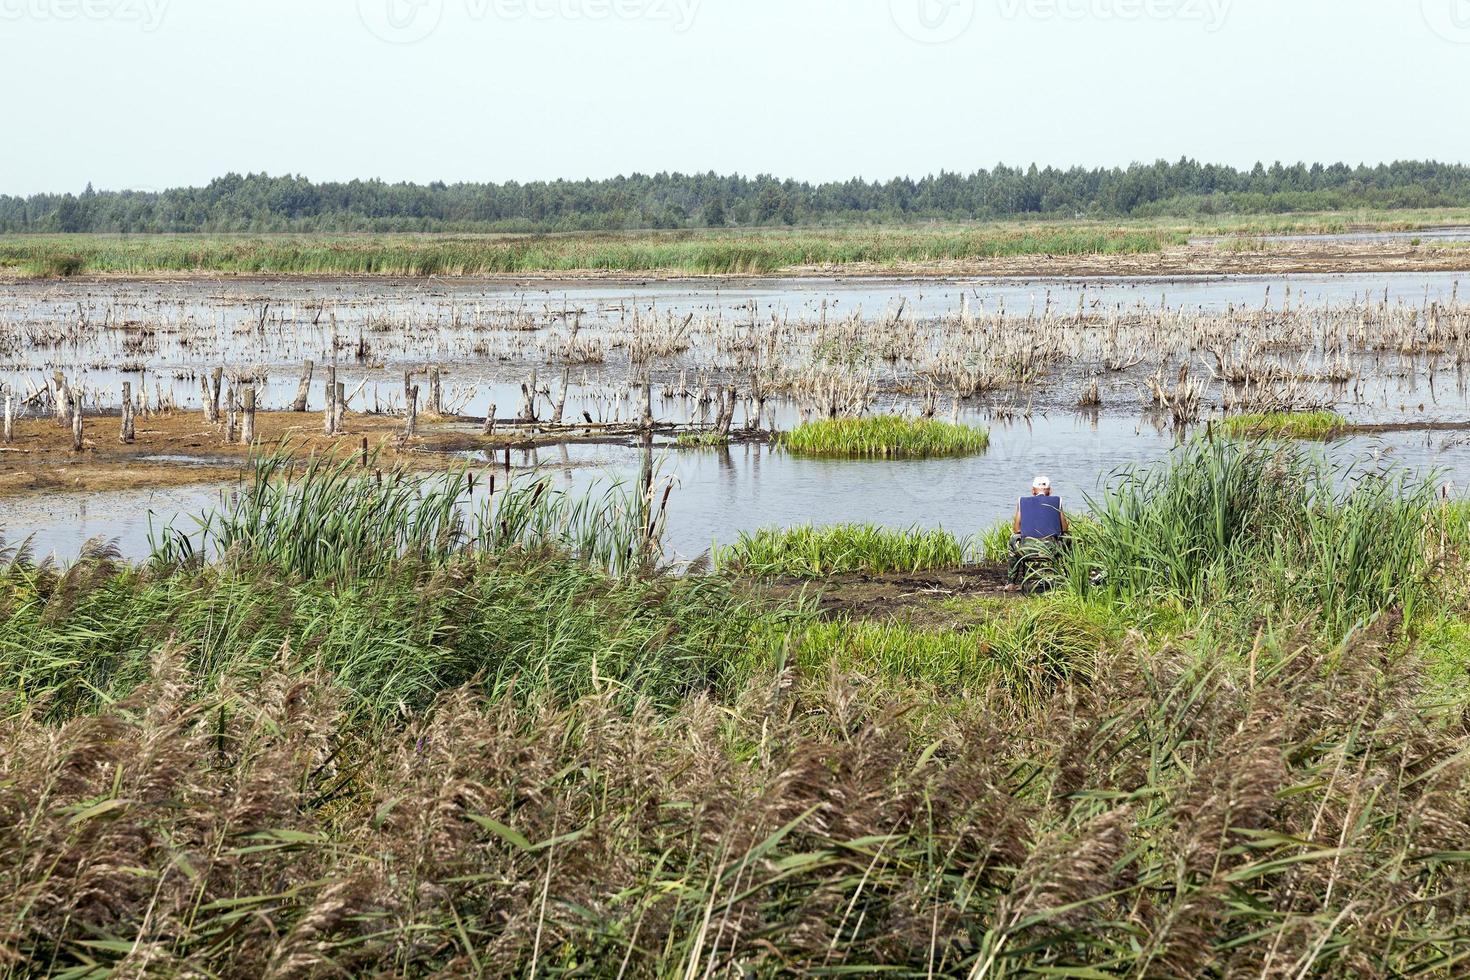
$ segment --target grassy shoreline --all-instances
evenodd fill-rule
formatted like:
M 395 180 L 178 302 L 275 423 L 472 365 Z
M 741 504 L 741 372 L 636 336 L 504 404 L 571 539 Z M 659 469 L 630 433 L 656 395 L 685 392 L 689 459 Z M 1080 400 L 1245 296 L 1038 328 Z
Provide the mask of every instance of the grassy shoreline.
M 1354 229 L 1413 230 L 1439 225 L 1470 224 L 1470 212 L 1448 210 L 1413 212 L 1358 212 L 1224 217 L 1205 220 L 1015 221 L 968 224 L 661 232 L 510 234 L 314 234 L 0 235 L 0 275 L 24 277 L 173 274 L 301 276 L 479 276 L 553 274 L 602 274 L 767 275 L 804 268 L 877 268 L 1011 259 L 1156 255 L 1202 236 L 1330 233 Z

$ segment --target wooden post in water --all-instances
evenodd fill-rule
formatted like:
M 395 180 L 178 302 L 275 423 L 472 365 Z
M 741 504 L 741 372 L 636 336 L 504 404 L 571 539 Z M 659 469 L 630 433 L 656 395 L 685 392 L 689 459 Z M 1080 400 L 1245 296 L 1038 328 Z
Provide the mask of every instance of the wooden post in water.
M 559 395 L 554 410 L 552 421 L 555 424 L 561 424 L 568 391 L 569 368 L 564 368 Z
M 255 439 L 256 390 L 253 385 L 244 389 L 241 396 L 243 420 L 241 430 L 241 443 L 248 446 L 253 445 Z
M 293 409 L 296 413 L 303 413 L 307 411 L 310 384 L 314 371 L 314 362 L 308 358 L 304 364 Z
M 645 430 L 651 430 L 653 426 L 652 395 L 651 381 L 646 374 L 643 386 L 643 403 L 640 427 Z
M 226 444 L 236 443 L 237 436 L 236 392 L 232 384 L 228 389 L 225 396 L 225 415 L 226 423 L 225 440 Z
M 3 428 L 0 428 L 0 436 L 6 444 L 13 442 L 14 410 L 14 393 L 8 388 L 4 391 L 3 404 Z
M 334 435 L 343 433 L 346 404 L 345 382 L 339 382 L 335 384 L 334 395 L 334 416 L 333 423 Z
M 728 437 L 733 421 L 733 417 L 736 405 L 736 393 L 735 386 L 731 385 L 721 391 L 720 398 L 720 412 L 717 424 L 719 435 Z
M 528 382 L 521 385 L 522 393 L 522 406 L 519 413 L 518 421 L 525 422 L 534 422 L 536 418 L 537 382 L 536 372 L 533 368 Z
M 331 436 L 336 434 L 336 419 L 337 415 L 335 402 L 336 382 L 336 366 L 334 362 L 327 367 L 327 376 L 325 386 L 324 411 L 324 423 L 323 430 L 325 435 Z
M 72 411 L 72 419 L 71 417 L 73 451 L 78 452 L 82 451 L 83 443 L 82 400 L 80 392 L 70 396 Z
M 438 416 L 443 414 L 442 391 L 442 376 L 440 367 L 432 367 L 429 372 L 429 400 L 428 411 L 433 415 Z
M 413 438 L 417 433 L 417 405 L 419 393 L 419 386 L 406 386 L 406 406 L 407 416 L 406 437 Z M 406 373 L 406 381 L 409 374 Z
M 217 367 L 211 372 L 210 381 L 210 400 L 208 421 L 218 423 L 220 419 L 220 401 L 223 384 L 223 367 Z
M 491 404 L 487 415 L 484 421 L 482 432 L 487 436 L 493 435 L 496 425 L 497 405 Z
M 120 428 L 120 443 L 129 444 L 133 442 L 132 419 L 132 387 L 131 382 L 124 381 L 121 385 L 122 397 L 122 410 Z

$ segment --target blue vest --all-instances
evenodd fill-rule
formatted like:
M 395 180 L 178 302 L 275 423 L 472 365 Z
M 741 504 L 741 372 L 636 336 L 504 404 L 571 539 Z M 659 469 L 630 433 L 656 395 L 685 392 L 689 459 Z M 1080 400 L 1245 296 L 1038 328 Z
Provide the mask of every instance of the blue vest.
M 1054 496 L 1031 496 L 1020 499 L 1021 528 L 1020 533 L 1023 538 L 1039 539 L 1059 537 L 1063 534 L 1062 521 L 1062 505 L 1060 499 Z

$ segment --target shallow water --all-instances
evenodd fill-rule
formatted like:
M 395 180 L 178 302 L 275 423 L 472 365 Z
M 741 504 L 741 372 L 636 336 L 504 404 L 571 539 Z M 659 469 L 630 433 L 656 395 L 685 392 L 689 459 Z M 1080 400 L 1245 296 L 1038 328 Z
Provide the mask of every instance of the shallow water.
M 1080 509 L 1128 465 L 1146 464 L 1164 458 L 1177 442 L 1168 428 L 1122 419 L 1072 413 L 994 426 L 990 451 L 976 457 L 918 461 L 805 460 L 760 444 L 736 444 L 727 451 L 655 449 L 656 471 L 673 480 L 665 548 L 669 559 L 693 560 L 715 543 L 729 544 L 743 531 L 805 523 L 870 522 L 892 527 L 943 527 L 965 537 L 1006 519 L 1036 473 L 1049 475 L 1066 503 Z M 219 505 L 229 486 L 209 485 L 165 490 L 81 494 L 57 493 L 6 502 L 0 526 L 10 544 L 30 536 L 37 553 L 70 561 L 93 536 L 116 541 L 124 555 L 135 560 L 149 554 L 149 528 L 195 529 L 192 517 Z M 1336 462 L 1374 468 L 1393 467 L 1461 493 L 1470 488 L 1470 433 L 1418 431 L 1354 437 L 1311 447 Z M 616 481 L 634 484 L 643 461 L 642 451 L 620 447 L 575 445 L 512 453 L 515 473 L 537 470 L 550 476 L 557 487 L 576 492 L 594 491 Z M 502 474 L 500 458 L 484 466 L 488 472 Z
M 1327 306 L 1371 300 L 1421 309 L 1457 296 L 1461 274 L 1409 274 L 1113 280 L 973 280 L 927 281 L 820 280 L 690 281 L 545 286 L 467 280 L 193 281 L 170 283 L 25 283 L 0 288 L 0 335 L 9 331 L 10 347 L 0 355 L 0 380 L 24 391 L 47 369 L 81 370 L 93 391 L 142 376 L 115 366 L 129 360 L 146 361 L 146 377 L 187 404 L 197 404 L 197 372 L 227 356 L 265 367 L 261 407 L 282 406 L 295 395 L 297 365 L 308 356 L 321 362 L 331 331 L 315 311 L 330 308 L 340 336 L 364 335 L 389 352 L 378 366 L 341 366 L 355 412 L 401 400 L 403 366 L 442 363 L 451 371 L 445 403 L 450 410 L 480 415 L 494 402 L 502 419 L 515 413 L 527 357 L 538 357 L 534 339 L 517 349 L 484 341 L 473 322 L 509 309 L 535 309 L 538 319 L 558 323 L 561 311 L 580 311 L 586 324 L 625 324 L 634 308 L 684 315 L 706 313 L 745 323 L 752 302 L 761 321 L 778 312 L 811 320 L 860 310 L 875 318 L 900 310 L 919 318 L 953 314 L 963 299 L 973 308 L 1014 311 L 1162 308 L 1185 312 L 1282 304 Z M 1014 421 L 1030 397 L 1007 393 L 969 403 L 959 418 L 991 427 L 993 444 L 986 455 L 967 459 L 900 462 L 821 461 L 795 458 L 759 444 L 736 445 L 727 452 L 661 450 L 661 472 L 673 478 L 667 545 L 672 555 L 686 559 L 761 526 L 867 520 L 895 527 L 942 526 L 965 535 L 1005 519 L 1036 472 L 1047 472 L 1073 506 L 1100 490 L 1120 466 L 1162 459 L 1176 439 L 1162 419 L 1142 411 L 1140 378 L 1124 373 L 1102 378 L 1103 408 L 1094 414 L 1069 410 L 1086 366 L 1061 363 L 1050 371 L 1051 398 L 1040 397 L 1028 421 Z M 129 558 L 147 554 L 149 526 L 191 526 L 188 517 L 218 505 L 223 488 L 216 486 L 81 495 L 51 491 L 28 498 L 0 501 L 0 529 L 12 543 L 31 535 L 38 552 L 70 560 L 92 536 L 115 540 Z M 1340 410 L 1354 422 L 1463 421 L 1470 417 L 1470 375 L 1447 359 L 1432 373 L 1426 360 L 1382 352 L 1361 359 L 1362 375 L 1336 393 Z M 1327 449 L 1337 459 L 1359 458 L 1470 486 L 1470 441 L 1465 434 L 1419 432 L 1347 439 Z M 516 468 L 540 467 L 567 488 L 635 478 L 642 461 L 637 449 L 582 445 L 515 454 Z M 590 368 L 587 388 L 574 376 L 566 417 L 631 418 L 626 357 Z M 654 398 L 659 419 L 687 419 L 699 414 L 692 398 Z M 381 317 L 407 324 L 418 318 L 450 327 L 408 336 L 382 330 Z M 914 396 L 887 390 L 871 409 L 913 411 Z M 775 401 L 766 407 L 781 428 L 798 420 L 794 404 Z M 128 353 L 141 323 L 158 327 L 147 352 Z M 81 318 L 95 324 L 74 342 L 56 339 Z M 261 309 L 274 310 L 279 322 L 258 330 Z M 703 355 L 696 347 L 686 356 L 697 371 Z M 466 460 L 498 468 L 499 460 Z
M 253 280 L 154 282 L 24 282 L 0 287 L 0 381 L 27 395 L 58 369 L 83 388 L 88 404 L 116 407 L 125 380 L 152 399 L 198 409 L 201 376 L 219 364 L 251 374 L 261 409 L 284 408 L 294 400 L 302 362 L 316 361 L 310 404 L 319 405 L 334 335 L 338 339 L 338 380 L 345 384 L 351 411 L 400 411 L 404 403 L 404 370 L 414 369 L 426 399 L 425 367 L 445 367 L 445 405 L 450 412 L 511 418 L 520 402 L 520 384 L 536 366 L 542 382 L 559 387 L 563 366 L 549 363 L 548 347 L 565 342 L 568 322 L 580 322 L 581 336 L 606 345 L 605 358 L 569 366 L 568 418 L 632 418 L 626 392 L 635 372 L 625 347 L 633 315 L 710 318 L 719 324 L 768 323 L 774 315 L 812 323 L 857 314 L 880 323 L 902 315 L 920 321 L 954 314 L 962 307 L 1023 317 L 1087 309 L 1092 317 L 1147 309 L 1177 312 L 1338 307 L 1370 301 L 1419 311 L 1458 296 L 1460 273 L 1392 273 L 1388 274 L 1029 280 L 974 279 L 885 281 L 868 279 L 690 280 L 549 285 L 477 280 Z M 1364 391 L 1353 391 L 1354 408 L 1373 421 L 1404 421 L 1403 410 L 1422 403 L 1470 413 L 1470 399 L 1449 397 L 1450 385 L 1429 391 L 1424 359 L 1385 366 L 1386 355 L 1358 356 Z M 1048 408 L 1076 403 L 1076 385 L 1096 364 L 1063 365 L 1024 392 L 998 390 L 982 397 L 982 405 L 1032 401 Z M 655 386 L 728 369 L 730 359 L 712 357 L 706 340 L 697 339 L 689 350 L 653 364 Z M 685 421 L 694 415 L 688 404 L 663 403 L 658 417 Z M 527 315 L 534 329 L 507 329 L 506 318 Z M 1140 376 L 1134 371 L 1119 390 L 1131 402 Z M 1203 352 L 1195 352 L 1194 371 L 1209 367 Z

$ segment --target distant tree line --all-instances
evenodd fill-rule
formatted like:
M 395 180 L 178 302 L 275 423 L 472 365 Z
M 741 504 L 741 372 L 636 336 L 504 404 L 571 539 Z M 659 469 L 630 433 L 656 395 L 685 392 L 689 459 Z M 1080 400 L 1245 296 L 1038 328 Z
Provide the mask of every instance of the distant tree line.
M 0 196 L 0 232 L 100 232 L 607 231 L 628 229 L 780 226 L 1044 217 L 1194 217 L 1214 214 L 1470 206 L 1470 166 L 1408 160 L 1375 166 L 1258 164 L 1248 170 L 1184 160 L 1108 169 L 1013 167 L 877 181 L 853 180 L 817 184 L 759 176 L 663 173 L 598 180 L 489 183 L 388 183 L 378 180 L 315 183 L 303 177 L 227 174 L 200 188 L 178 188 L 159 192 L 86 190 L 81 193 Z

